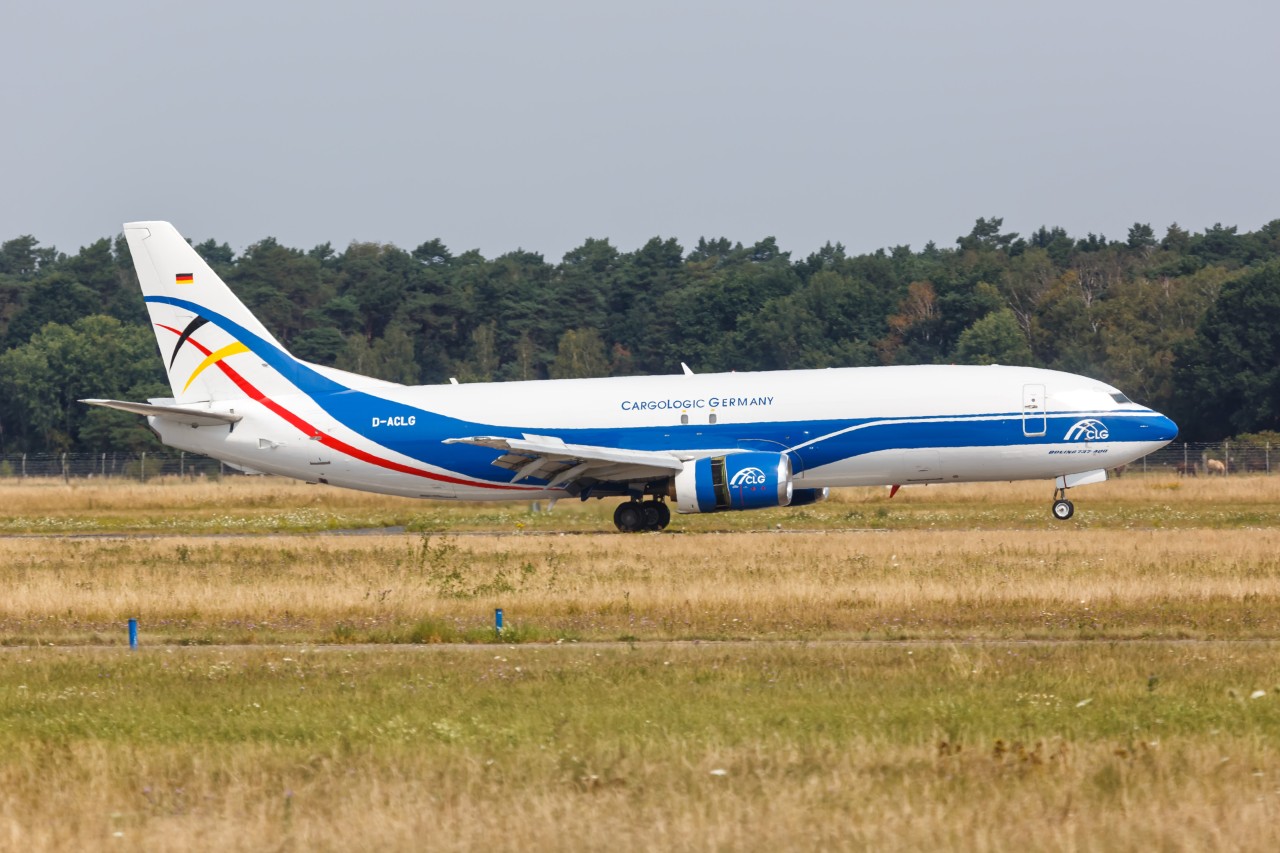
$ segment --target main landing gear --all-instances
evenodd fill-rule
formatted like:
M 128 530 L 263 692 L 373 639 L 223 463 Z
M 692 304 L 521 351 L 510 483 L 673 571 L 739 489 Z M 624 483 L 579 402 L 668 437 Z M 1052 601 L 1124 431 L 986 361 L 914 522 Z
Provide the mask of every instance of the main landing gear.
M 666 503 L 655 499 L 645 501 L 631 500 L 619 504 L 614 513 L 614 522 L 619 531 L 626 533 L 648 531 L 658 531 L 666 528 L 670 521 L 671 515 L 670 510 Z
M 1062 521 L 1070 519 L 1074 513 L 1074 506 L 1072 502 L 1065 497 L 1066 489 L 1060 487 L 1055 490 L 1054 502 L 1052 506 L 1052 513 L 1055 518 Z

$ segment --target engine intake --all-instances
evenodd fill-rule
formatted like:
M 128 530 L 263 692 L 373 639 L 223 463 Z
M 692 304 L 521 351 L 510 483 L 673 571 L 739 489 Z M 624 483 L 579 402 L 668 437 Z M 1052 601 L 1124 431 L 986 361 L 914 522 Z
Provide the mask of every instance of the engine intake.
M 744 452 L 697 459 L 687 463 L 673 480 L 674 496 L 679 513 L 702 513 L 788 506 L 792 501 L 792 471 L 789 457 L 782 453 Z

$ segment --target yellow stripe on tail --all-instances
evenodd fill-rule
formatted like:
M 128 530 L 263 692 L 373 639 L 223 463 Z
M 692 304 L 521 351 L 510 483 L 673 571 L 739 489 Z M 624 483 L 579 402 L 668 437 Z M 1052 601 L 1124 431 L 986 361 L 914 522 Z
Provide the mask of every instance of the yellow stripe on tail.
M 249 352 L 248 348 L 240 342 L 235 342 L 211 353 L 198 365 L 187 381 L 183 389 L 184 393 L 199 375 L 207 368 L 221 360 L 232 355 Z

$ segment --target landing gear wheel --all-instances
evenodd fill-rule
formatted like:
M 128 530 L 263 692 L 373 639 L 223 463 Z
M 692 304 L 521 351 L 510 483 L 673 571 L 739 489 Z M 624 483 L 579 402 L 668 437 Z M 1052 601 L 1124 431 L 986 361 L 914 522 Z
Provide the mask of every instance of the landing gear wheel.
M 660 514 L 657 508 L 659 504 L 655 501 L 647 501 L 641 504 L 644 521 L 644 530 L 655 531 L 660 529 Z
M 671 512 L 666 502 L 656 501 L 652 504 L 658 515 L 658 520 L 655 527 L 651 528 L 657 530 L 663 530 L 669 525 L 671 518 Z
M 1052 513 L 1056 519 L 1064 521 L 1070 519 L 1074 513 L 1074 505 L 1070 500 L 1064 499 L 1059 499 L 1054 502 L 1052 509 Z
M 645 514 L 639 502 L 629 501 L 618 505 L 614 514 L 614 522 L 619 531 L 626 533 L 636 532 L 645 528 Z

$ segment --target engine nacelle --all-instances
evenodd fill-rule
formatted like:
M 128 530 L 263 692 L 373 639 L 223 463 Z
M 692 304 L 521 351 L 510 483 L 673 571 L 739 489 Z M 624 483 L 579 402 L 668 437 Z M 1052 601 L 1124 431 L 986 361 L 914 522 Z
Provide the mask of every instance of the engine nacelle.
M 793 489 L 791 500 L 789 506 L 794 507 L 803 506 L 824 501 L 828 499 L 830 490 L 826 487 L 821 488 L 813 488 Z
M 792 471 L 789 457 L 782 453 L 759 452 L 745 452 L 702 458 L 687 463 L 673 480 L 673 489 L 678 513 L 699 513 L 789 506 L 792 502 Z

